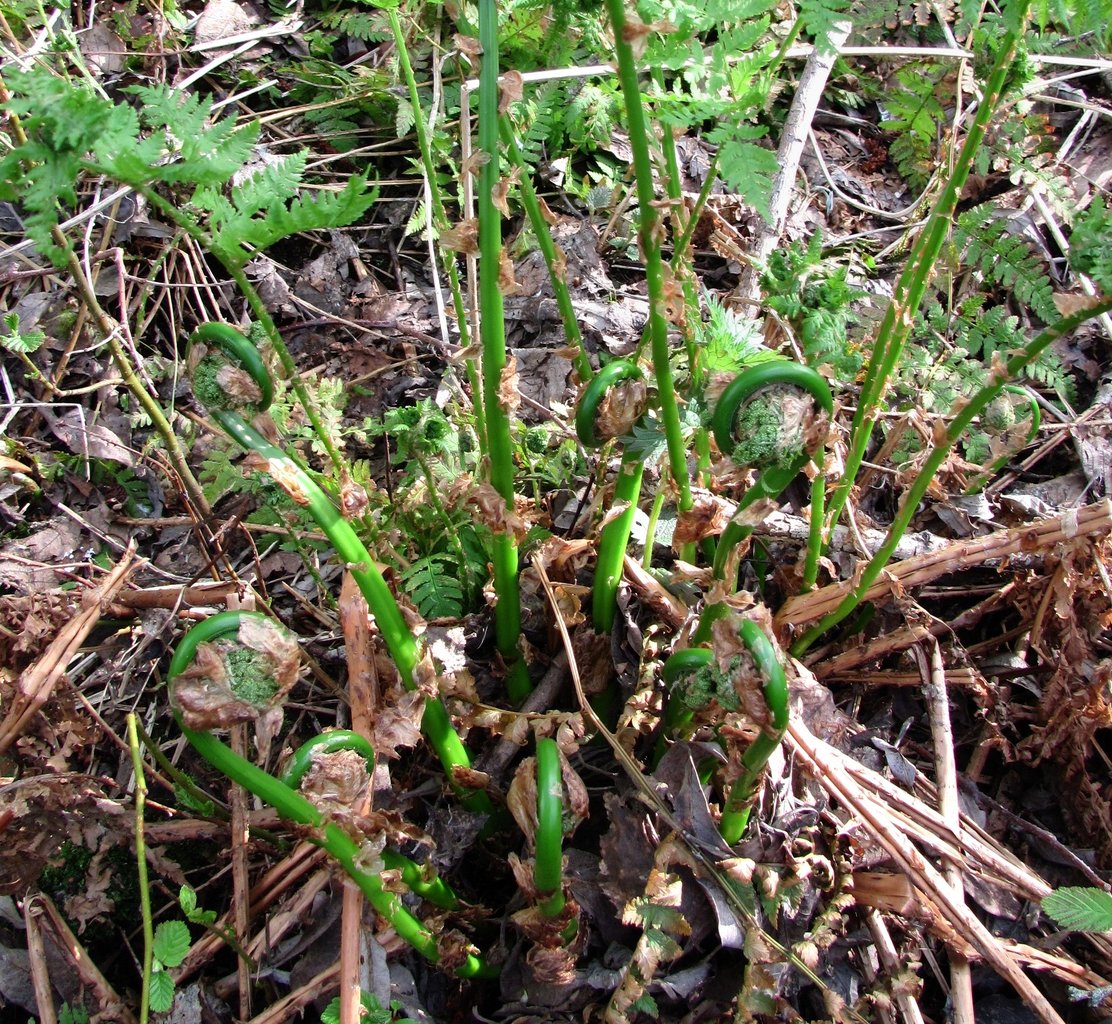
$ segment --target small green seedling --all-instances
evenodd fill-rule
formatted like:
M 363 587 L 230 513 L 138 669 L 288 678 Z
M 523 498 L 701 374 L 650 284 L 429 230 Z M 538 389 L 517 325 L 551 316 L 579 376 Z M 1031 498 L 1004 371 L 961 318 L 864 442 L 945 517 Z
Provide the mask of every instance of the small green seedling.
M 372 993 L 361 992 L 362 1013 L 361 1020 L 362 1024 L 417 1024 L 411 1018 L 396 1016 L 402 1009 L 402 1004 L 396 1000 L 391 1000 L 389 1008 L 383 1008 L 376 997 Z M 340 999 L 336 996 L 321 1013 L 321 1024 L 340 1024 Z
M 154 1012 L 165 1012 L 170 1010 L 174 1003 L 175 982 L 167 971 L 180 965 L 188 954 L 191 943 L 188 927 L 185 922 L 178 920 L 160 922 L 154 933 L 152 973 L 150 980 L 149 1007 Z

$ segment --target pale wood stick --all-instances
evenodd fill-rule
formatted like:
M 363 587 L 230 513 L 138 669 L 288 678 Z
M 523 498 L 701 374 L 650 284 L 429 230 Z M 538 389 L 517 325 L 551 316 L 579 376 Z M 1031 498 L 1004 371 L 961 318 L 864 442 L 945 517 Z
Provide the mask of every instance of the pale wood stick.
M 1065 1024 L 1059 1014 L 1022 970 L 1005 947 L 962 902 L 955 900 L 949 885 L 934 866 L 928 862 L 906 837 L 891 827 L 886 818 L 886 809 L 845 775 L 838 773 L 836 764 L 827 756 L 826 747 L 797 719 L 793 719 L 784 738 L 823 787 L 868 826 L 873 836 L 925 896 L 939 907 L 949 925 L 959 932 L 1016 991 L 1031 1011 L 1045 1024 Z

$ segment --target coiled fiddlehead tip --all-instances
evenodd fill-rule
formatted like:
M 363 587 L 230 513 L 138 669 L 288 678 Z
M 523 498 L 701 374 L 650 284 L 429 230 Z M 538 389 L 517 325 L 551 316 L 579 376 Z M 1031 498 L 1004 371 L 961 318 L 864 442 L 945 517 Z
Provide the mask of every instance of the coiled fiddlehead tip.
M 628 432 L 642 415 L 647 404 L 647 391 L 642 372 L 636 364 L 628 360 L 615 360 L 598 372 L 588 384 L 579 399 L 575 418 L 577 435 L 585 446 L 595 448 L 612 439 Z
M 829 414 L 833 411 L 833 399 L 826 381 L 814 370 L 796 363 L 778 360 L 760 364 L 743 371 L 723 391 L 716 405 L 712 420 L 712 427 L 716 442 L 723 453 L 733 455 L 740 443 L 768 450 L 765 464 L 785 466 L 798 463 L 798 470 L 809 455 L 805 429 L 798 431 L 798 436 L 788 444 L 789 451 L 786 455 L 777 453 L 776 438 L 770 435 L 767 439 L 755 439 L 753 433 L 768 427 L 774 435 L 789 417 L 776 407 L 756 409 L 758 422 L 743 425 L 749 400 L 762 391 L 773 388 L 797 389 L 807 393 L 824 413 Z
M 212 322 L 199 326 L 189 338 L 189 369 L 195 396 L 209 411 L 236 411 L 253 415 L 266 411 L 273 399 L 273 380 L 257 348 L 243 333 L 227 324 Z

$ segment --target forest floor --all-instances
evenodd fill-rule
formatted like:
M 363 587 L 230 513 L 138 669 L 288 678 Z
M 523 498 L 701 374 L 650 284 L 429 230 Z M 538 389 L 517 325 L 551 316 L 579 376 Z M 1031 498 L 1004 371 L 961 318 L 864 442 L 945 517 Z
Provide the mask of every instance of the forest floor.
M 718 792 L 698 770 L 721 753 L 709 728 L 676 740 L 656 764 L 664 658 L 688 642 L 701 569 L 677 563 L 667 503 L 648 570 L 639 568 L 647 527 L 640 516 L 610 637 L 584 628 L 604 472 L 574 441 L 575 376 L 546 270 L 519 218 L 506 223 L 518 291 L 506 299 L 507 342 L 518 372 L 518 487 L 529 524 L 550 539 L 522 556 L 525 633 L 535 691 L 525 709 L 508 710 L 483 581 L 444 584 L 448 542 L 424 513 L 479 465 L 446 441 L 424 456 L 414 438 L 431 423 L 456 438 L 474 431 L 457 331 L 420 227 L 421 186 L 413 137 L 394 139 L 388 111 L 398 92 L 372 84 L 344 130 L 372 140 L 353 154 L 290 109 L 264 124 L 257 156 L 299 147 L 339 175 L 373 153 L 381 198 L 354 226 L 290 238 L 252 261 L 248 269 L 365 492 L 376 558 L 449 673 L 440 686 L 489 793 L 530 827 L 530 734 L 558 736 L 570 806 L 585 813 L 564 844 L 569 905 L 557 929 L 532 906 L 529 843 L 505 814 L 498 829 L 461 807 L 419 736 L 420 703 L 399 698 L 391 667 L 326 539 L 214 426 L 185 383 L 184 339 L 196 324 L 215 317 L 246 324 L 242 299 L 210 259 L 148 206 L 94 178 L 80 180 L 71 233 L 100 303 L 118 320 L 144 383 L 173 416 L 212 511 L 201 515 L 130 396 L 75 284 L 27 245 L 18 202 L 0 204 L 0 299 L 9 336 L 45 335 L 27 355 L 6 343 L 0 387 L 0 1021 L 138 1021 L 143 964 L 135 769 L 126 716 L 136 715 L 147 791 L 142 827 L 154 924 L 190 920 L 186 949 L 164 952 L 176 1023 L 339 1019 L 326 1008 L 340 990 L 373 992 L 386 1020 L 834 1020 L 1000 1022 L 1106 1019 L 1112 1014 L 1112 940 L 1058 929 L 1038 905 L 1059 886 L 1107 887 L 1112 861 L 1112 504 L 1111 322 L 1097 320 L 1057 344 L 1044 379 L 1027 382 L 1044 407 L 1038 435 L 1012 445 L 984 488 L 964 495 L 972 463 L 948 461 L 869 598 L 869 613 L 791 661 L 792 724 L 766 771 L 757 811 L 741 843 L 727 846 L 717 829 Z M 361 830 L 434 865 L 462 901 L 448 910 L 405 897 L 443 944 L 473 945 L 500 974 L 463 981 L 425 962 L 373 911 L 306 831 L 228 783 L 187 744 L 167 702 L 168 659 L 184 629 L 225 608 L 266 609 L 296 634 L 303 659 L 277 725 L 232 740 L 276 774 L 298 744 L 333 726 L 367 731 L 378 755 Z M 796 241 L 801 272 L 826 283 L 847 267 L 852 298 L 826 298 L 850 345 L 863 344 L 892 290 L 915 193 L 891 156 L 879 104 L 846 105 L 843 74 L 818 104 L 776 250 Z M 924 400 L 960 372 L 922 341 L 866 461 L 849 527 L 836 529 L 815 590 L 799 593 L 799 553 L 807 538 L 807 489 L 797 481 L 756 524 L 736 600 L 787 644 L 833 606 L 882 539 L 916 461 L 899 437 L 929 438 L 940 409 Z M 198 81 L 214 100 L 266 79 L 295 106 L 326 66 L 309 60 L 311 18 L 285 23 L 225 0 L 214 0 L 175 31 L 151 34 L 146 8 L 72 15 L 84 62 L 112 93 L 135 80 Z M 621 130 L 538 173 L 587 347 L 595 362 L 635 351 L 649 308 L 626 182 L 586 187 L 631 158 Z M 725 323 L 790 351 L 813 294 L 794 317 L 768 310 L 746 267 L 763 229 L 756 213 L 720 184 L 711 190 L 692 243 L 699 283 Z M 1088 195 L 1112 182 L 1112 106 L 1105 74 L 1046 88 L 1032 107 L 1046 131 L 1042 169 Z M 988 165 L 965 186 L 959 211 L 990 203 L 1060 292 L 1075 287 L 1062 262 L 1061 223 L 1032 179 Z M 988 295 L 1026 326 L 1036 317 L 1007 289 L 950 266 L 931 284 L 936 296 Z M 388 78 L 393 44 L 339 37 L 337 65 Z M 689 205 L 702 187 L 713 147 L 692 134 L 676 140 Z M 621 704 L 604 730 L 581 699 L 596 681 L 616 685 Z M 4 75 L 42 39 L 5 25 Z M 845 437 L 856 402 L 852 376 L 841 384 L 831 437 Z M 431 586 L 446 586 L 459 614 L 419 614 Z M 894 77 L 899 57 L 857 56 L 859 73 Z M 308 461 L 320 462 L 294 415 L 282 426 Z M 409 593 L 419 555 L 427 560 L 426 590 Z M 755 735 L 732 719 L 723 731 L 734 745 Z M 668 486 L 650 460 L 645 495 Z M 802 255 L 818 230 L 823 251 Z

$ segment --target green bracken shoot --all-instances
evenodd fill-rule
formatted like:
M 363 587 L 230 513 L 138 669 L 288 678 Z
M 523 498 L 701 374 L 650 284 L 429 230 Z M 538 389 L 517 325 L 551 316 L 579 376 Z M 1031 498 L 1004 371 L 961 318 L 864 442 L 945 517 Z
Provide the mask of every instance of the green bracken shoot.
M 190 728 L 179 713 L 182 731 L 188 741 L 213 767 L 275 808 L 286 820 L 312 829 L 313 839 L 338 861 L 378 913 L 388 920 L 400 936 L 431 962 L 436 963 L 441 959 L 435 935 L 405 908 L 398 896 L 383 887 L 381 876 L 360 868 L 361 846 L 336 823 L 325 818 L 316 806 L 290 786 L 245 760 L 205 729 Z M 172 703 L 175 699 L 176 681 L 190 668 L 203 644 L 237 636 L 245 621 L 253 617 L 266 620 L 260 613 L 224 612 L 203 621 L 185 634 L 175 650 L 168 672 Z M 401 869 L 403 880 L 408 872 L 414 890 L 443 906 L 454 906 L 454 896 L 437 880 L 427 880 L 418 865 L 407 866 L 406 859 L 394 854 L 385 864 Z M 478 957 L 469 953 L 455 971 L 464 978 L 488 975 L 492 970 Z M 332 741 L 315 742 L 307 752 L 294 756 L 293 778 L 322 746 L 331 746 Z M 365 741 L 353 743 L 350 735 L 344 735 L 341 746 L 366 754 Z

